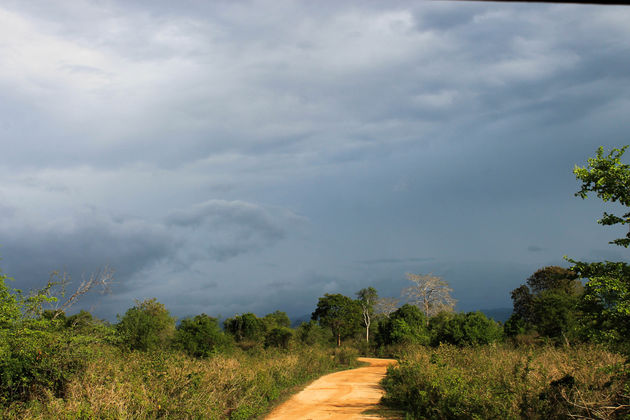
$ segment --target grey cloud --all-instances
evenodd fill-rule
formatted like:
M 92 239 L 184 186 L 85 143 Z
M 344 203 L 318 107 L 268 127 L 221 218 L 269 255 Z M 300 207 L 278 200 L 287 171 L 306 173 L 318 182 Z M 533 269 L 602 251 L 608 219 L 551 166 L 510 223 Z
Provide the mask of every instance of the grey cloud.
M 185 210 L 173 211 L 166 222 L 150 222 L 122 215 L 108 216 L 93 210 L 62 218 L 54 218 L 46 222 L 18 217 L 16 210 L 6 205 L 0 206 L 2 247 L 0 251 L 3 270 L 19 280 L 18 286 L 25 289 L 41 287 L 52 270 L 66 271 L 75 277 L 92 272 L 107 264 L 114 269 L 117 284 L 113 291 L 117 295 L 131 293 L 139 287 L 147 287 L 155 281 L 162 281 L 170 270 L 170 276 L 178 276 L 187 272 L 197 277 L 204 275 L 193 267 L 196 261 L 226 261 L 243 254 L 269 247 L 282 240 L 297 223 L 302 223 L 303 219 L 281 208 L 268 208 L 241 201 L 212 200 Z M 200 289 L 217 288 L 217 281 L 204 281 Z
M 433 2 L 392 2 L 160 1 L 49 4 L 8 0 L 0 11 L 6 41 L 0 47 L 5 62 L 0 67 L 0 142 L 2 149 L 0 236 L 2 267 L 21 281 L 43 277 L 61 264 L 79 273 L 110 262 L 122 284 L 106 306 L 113 313 L 138 298 L 156 295 L 181 313 L 284 309 L 310 314 L 318 296 L 327 292 L 352 293 L 370 283 L 392 297 L 404 286 L 404 271 L 434 271 L 452 279 L 464 309 L 479 301 L 509 305 L 509 290 L 545 262 L 566 254 L 613 258 L 616 254 L 589 253 L 588 245 L 609 240 L 592 221 L 602 213 L 597 204 L 572 202 L 576 184 L 570 168 L 591 156 L 598 145 L 616 146 L 628 133 L 629 53 L 628 8 Z M 444 260 L 526 261 L 527 267 L 488 263 L 447 266 Z M 533 251 L 529 244 L 545 243 L 545 249 Z M 404 258 L 410 255 L 431 255 L 436 259 Z
M 210 200 L 185 210 L 172 211 L 166 218 L 166 224 L 173 227 L 186 229 L 186 240 L 200 249 L 204 249 L 220 262 L 250 251 L 273 245 L 286 237 L 288 229 L 304 222 L 304 219 L 284 209 L 278 208 L 266 208 L 259 205 L 241 201 Z
M 0 225 L 0 235 L 2 239 L 2 253 L 4 269 L 29 288 L 42 286 L 52 270 L 66 270 L 75 277 L 86 273 L 90 273 L 108 264 L 115 270 L 117 279 L 126 280 L 153 263 L 168 256 L 172 252 L 173 240 L 164 228 L 138 220 L 130 219 L 115 221 L 111 218 L 99 215 L 85 214 L 74 219 L 54 220 L 43 225 L 30 223 L 22 224 L 14 218 L 13 223 L 4 223 Z M 130 286 L 123 282 L 122 289 Z
M 382 264 L 403 264 L 415 262 L 423 262 L 432 261 L 436 259 L 432 257 L 418 257 L 414 258 L 384 258 L 380 259 L 362 260 L 357 263 L 369 265 Z
M 530 252 L 540 252 L 544 250 L 545 249 L 541 247 L 536 245 L 531 245 L 527 247 L 527 250 Z
M 113 3 L 111 9 L 91 8 L 54 10 L 26 8 L 43 19 L 82 21 L 72 14 L 81 13 L 97 22 L 104 12 L 123 32 L 95 31 L 91 25 L 77 24 L 71 32 L 55 34 L 64 39 L 79 40 L 129 60 L 129 66 L 118 77 L 133 80 L 134 71 L 143 71 L 147 58 L 156 68 L 163 64 L 174 65 L 170 74 L 140 86 L 128 86 L 126 95 L 118 91 L 100 104 L 81 126 L 101 126 L 104 138 L 126 139 L 101 147 L 75 142 L 62 155 L 76 154 L 96 165 L 114 165 L 149 160 L 177 168 L 192 160 L 229 152 L 259 156 L 266 153 L 294 155 L 308 153 L 320 157 L 339 156 L 339 166 L 349 159 L 366 160 L 379 155 L 382 149 L 373 144 L 407 143 L 434 136 L 439 123 L 465 119 L 484 126 L 489 118 L 499 121 L 509 113 L 549 115 L 556 98 L 564 92 L 552 86 L 574 71 L 566 64 L 571 57 L 584 58 L 577 45 L 559 41 L 558 31 L 546 25 L 551 18 L 539 18 L 548 10 L 559 28 L 576 23 L 549 6 L 477 5 L 401 5 L 392 9 L 372 4 L 362 9 L 331 4 L 315 7 L 307 17 L 296 7 L 256 1 L 250 6 L 218 3 L 208 7 L 190 3 L 177 7 L 155 5 L 154 14 L 146 13 L 143 7 L 131 7 L 135 12 L 125 16 L 126 5 Z M 356 48 L 377 38 L 371 26 L 380 24 L 400 51 L 394 58 L 387 56 L 389 49 L 374 44 L 369 60 Z M 578 32 L 580 41 L 588 39 L 592 48 L 603 51 L 594 63 L 624 58 L 622 45 L 605 48 L 585 30 Z M 251 30 L 251 19 L 262 5 L 279 13 L 258 22 L 262 30 Z M 395 23 L 409 11 L 415 31 L 395 31 Z M 52 146 L 41 150 L 52 161 L 64 159 Z M 275 24 L 289 17 L 303 23 L 290 26 Z M 578 19 L 576 25 L 594 30 L 597 24 Z M 314 46 L 306 52 L 294 46 L 307 41 Z M 597 105 L 589 101 L 582 101 L 585 112 Z M 355 147 L 346 153 L 347 139 L 353 139 Z M 153 51 L 149 59 L 136 50 Z M 71 68 L 92 68 L 78 63 Z M 98 113 L 100 106 L 108 110 L 107 114 Z M 308 28 L 317 28 L 316 36 Z M 100 40 L 98 33 L 108 34 Z M 185 53 L 192 47 L 194 55 Z
M 274 221 L 271 214 L 260 206 L 254 204 L 241 201 L 210 200 L 201 204 L 195 205 L 191 209 L 174 211 L 166 218 L 167 224 L 186 227 L 197 227 L 203 224 L 208 224 L 212 226 L 223 226 L 227 224 L 232 225 L 239 226 L 262 232 L 270 239 L 276 239 L 281 238 L 284 234 L 281 229 Z

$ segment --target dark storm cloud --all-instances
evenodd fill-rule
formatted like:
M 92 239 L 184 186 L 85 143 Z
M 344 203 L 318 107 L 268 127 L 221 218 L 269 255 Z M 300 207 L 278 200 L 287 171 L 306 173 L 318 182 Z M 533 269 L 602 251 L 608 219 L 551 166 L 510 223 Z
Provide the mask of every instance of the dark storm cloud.
M 198 227 L 204 224 L 208 224 L 212 226 L 224 226 L 226 223 L 241 227 L 250 231 L 255 231 L 260 232 L 265 239 L 271 241 L 283 238 L 284 233 L 280 227 L 272 220 L 271 216 L 262 208 L 253 204 L 239 201 L 211 200 L 184 210 L 174 211 L 166 218 L 167 224 L 172 225 L 186 227 Z M 243 232 L 241 236 L 246 237 L 252 234 L 249 232 Z
M 188 272 L 195 276 L 204 276 L 193 268 L 196 261 L 226 261 L 237 256 L 272 246 L 285 237 L 287 228 L 304 222 L 303 218 L 281 209 L 271 209 L 241 201 L 211 200 L 184 210 L 173 211 L 164 222 L 150 223 L 136 218 L 103 215 L 93 211 L 87 211 L 70 217 L 41 221 L 17 217 L 18 209 L 4 205 L 0 207 L 0 228 L 2 269 L 17 279 L 16 287 L 27 289 L 42 287 L 52 270 L 65 271 L 75 278 L 92 273 L 105 266 L 113 267 L 115 274 L 114 296 L 124 294 L 160 281 L 168 270 L 174 277 Z M 217 287 L 216 281 L 205 281 L 199 285 L 189 284 L 183 286 L 203 291 Z M 86 303 L 93 303 L 96 297 L 90 297 Z
M 240 201 L 210 200 L 203 203 L 192 206 L 188 209 L 174 211 L 166 217 L 166 225 L 186 230 L 186 240 L 202 249 L 207 250 L 213 258 L 222 261 L 253 250 L 271 246 L 286 237 L 288 227 L 303 223 L 304 219 L 286 210 L 277 208 L 267 209 L 259 205 Z
M 371 283 L 386 295 L 398 295 L 406 271 L 442 273 L 453 286 L 464 308 L 472 308 L 475 300 L 505 305 L 513 279 L 565 255 L 616 256 L 605 249 L 590 251 L 610 240 L 593 221 L 601 214 L 597 201 L 575 202 L 572 165 L 584 162 L 599 145 L 617 146 L 627 141 L 630 88 L 629 9 L 592 6 L 442 2 L 315 2 L 255 1 L 111 2 L 97 6 L 90 2 L 47 3 L 6 1 L 0 9 L 0 145 L 0 238 L 2 267 L 21 281 L 33 283 L 61 265 L 80 273 L 110 263 L 122 284 L 102 307 L 105 314 L 120 312 L 137 298 L 157 296 L 176 313 L 266 311 L 288 308 L 296 313 L 310 313 L 319 294 L 340 292 L 350 294 Z
M 67 271 L 75 276 L 93 272 L 106 265 L 115 269 L 117 278 L 123 289 L 129 287 L 125 281 L 146 267 L 172 253 L 173 241 L 170 234 L 162 227 L 149 224 L 140 220 L 117 220 L 99 215 L 84 214 L 74 218 L 49 221 L 41 224 L 31 221 L 26 223 L 14 218 L 0 225 L 0 235 L 2 242 L 3 269 L 8 272 L 28 288 L 41 287 L 53 270 Z

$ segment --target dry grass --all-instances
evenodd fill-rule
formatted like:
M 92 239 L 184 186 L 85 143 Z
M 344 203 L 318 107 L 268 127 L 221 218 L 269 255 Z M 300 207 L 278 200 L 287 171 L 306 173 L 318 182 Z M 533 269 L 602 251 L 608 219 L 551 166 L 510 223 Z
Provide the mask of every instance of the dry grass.
M 623 379 L 615 380 L 614 370 L 619 370 L 625 358 L 597 346 L 587 345 L 566 348 L 546 347 L 514 348 L 508 345 L 467 348 L 444 346 L 434 349 L 419 347 L 402 352 L 400 367 L 391 371 L 386 382 L 388 404 L 402 408 L 419 418 L 563 418 L 613 418 L 628 409 L 622 406 L 628 398 Z
M 165 418 L 188 419 L 243 419 L 252 418 L 264 412 L 269 403 L 280 397 L 283 391 L 310 380 L 324 373 L 338 368 L 329 352 L 315 348 L 298 348 L 291 353 L 260 350 L 252 354 L 237 352 L 232 355 L 218 355 L 206 360 L 193 359 L 178 353 L 124 353 L 114 347 L 106 347 L 89 363 L 85 372 L 70 382 L 65 399 L 49 396 L 42 401 L 32 401 L 25 405 L 11 407 L 4 415 L 9 418 L 56 419 L 142 419 Z

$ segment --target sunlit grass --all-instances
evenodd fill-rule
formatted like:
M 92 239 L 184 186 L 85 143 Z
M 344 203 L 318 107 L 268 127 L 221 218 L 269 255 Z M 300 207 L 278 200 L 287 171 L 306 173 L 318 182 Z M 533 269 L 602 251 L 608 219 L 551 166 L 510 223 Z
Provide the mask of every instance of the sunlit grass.
M 294 349 L 290 352 L 285 351 L 260 349 L 248 352 L 236 351 L 231 355 L 220 354 L 204 360 L 191 358 L 181 353 L 169 352 L 152 353 L 124 352 L 115 347 L 105 346 L 89 362 L 84 372 L 69 383 L 65 398 L 55 398 L 51 395 L 20 405 L 11 406 L 3 415 L 8 418 L 59 419 L 93 418 L 118 419 L 151 419 L 155 418 L 192 419 L 241 419 L 254 418 L 267 410 L 270 404 L 288 390 L 328 372 L 340 368 L 330 351 L 315 347 Z
M 416 418 L 566 418 L 573 416 L 592 418 L 612 418 L 626 410 L 622 405 L 628 404 L 627 383 L 616 377 L 625 358 L 595 345 L 585 345 L 561 348 L 550 346 L 542 347 L 516 348 L 505 345 L 464 348 L 442 346 L 435 348 L 415 347 L 400 351 L 401 362 L 399 367 L 391 368 L 384 383 L 387 390 L 386 402 L 391 406 L 402 408 Z

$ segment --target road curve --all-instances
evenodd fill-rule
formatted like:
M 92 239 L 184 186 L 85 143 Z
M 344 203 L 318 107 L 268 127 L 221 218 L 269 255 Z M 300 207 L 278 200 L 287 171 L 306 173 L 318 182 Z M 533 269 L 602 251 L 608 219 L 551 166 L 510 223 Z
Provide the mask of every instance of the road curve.
M 387 366 L 397 362 L 392 359 L 358 358 L 359 361 L 368 362 L 370 366 L 338 372 L 323 376 L 312 383 L 303 390 L 275 409 L 264 420 L 294 420 L 301 419 L 305 420 L 336 419 L 369 419 L 380 418 L 376 415 L 363 413 L 367 410 L 373 409 L 379 402 L 384 392 L 378 383 L 386 374 Z

